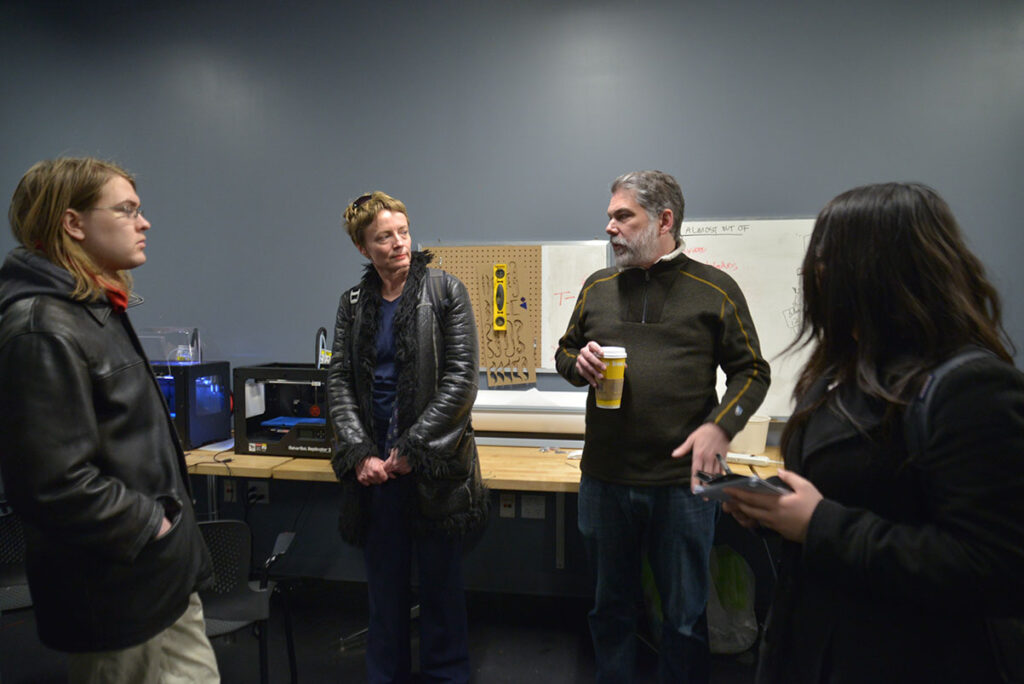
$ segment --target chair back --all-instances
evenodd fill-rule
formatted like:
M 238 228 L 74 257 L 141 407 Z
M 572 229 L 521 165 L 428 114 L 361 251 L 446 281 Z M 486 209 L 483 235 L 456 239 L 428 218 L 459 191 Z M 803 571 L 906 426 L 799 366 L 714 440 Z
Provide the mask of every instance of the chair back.
M 209 550 L 214 570 L 213 582 L 199 590 L 207 620 L 234 621 L 266 620 L 269 615 L 269 591 L 256 591 L 249 585 L 251 565 L 251 532 L 246 522 L 235 520 L 219 520 L 198 523 Z
M 294 533 L 287 532 L 279 534 L 272 556 L 263 565 L 261 582 L 250 581 L 252 542 L 251 530 L 246 522 L 235 520 L 218 520 L 198 523 L 210 552 L 215 575 L 211 584 L 199 591 L 204 610 L 207 636 L 213 637 L 234 632 L 255 623 L 260 642 L 260 681 L 265 684 L 269 681 L 269 671 L 267 630 L 270 613 L 270 598 L 274 588 L 267 583 L 269 569 L 273 562 L 286 553 Z M 290 617 L 285 602 L 285 625 L 291 683 L 297 682 L 297 673 Z
M 26 551 L 23 525 L 20 517 L 5 506 L 3 512 L 0 512 L 0 610 L 10 610 L 30 606 L 32 602 L 27 583 L 25 564 Z
M 246 522 L 235 520 L 218 520 L 198 523 L 210 553 L 214 571 L 213 585 L 204 591 L 215 594 L 229 594 L 245 587 L 248 583 L 251 567 L 251 532 Z
M 17 567 L 23 567 L 25 562 L 25 543 L 23 526 L 20 517 L 12 512 L 0 515 L 0 568 Z

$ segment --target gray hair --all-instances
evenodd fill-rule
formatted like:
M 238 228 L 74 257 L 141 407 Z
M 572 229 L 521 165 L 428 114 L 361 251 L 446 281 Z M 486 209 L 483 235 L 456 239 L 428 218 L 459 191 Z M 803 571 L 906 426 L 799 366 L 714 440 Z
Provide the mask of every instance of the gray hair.
M 681 189 L 677 181 L 670 175 L 658 170 L 651 170 L 626 173 L 615 179 L 611 186 L 612 195 L 621 190 L 632 191 L 636 201 L 648 214 L 652 219 L 658 216 L 662 210 L 667 209 L 673 211 L 673 236 L 677 245 L 682 244 L 681 231 L 685 202 Z

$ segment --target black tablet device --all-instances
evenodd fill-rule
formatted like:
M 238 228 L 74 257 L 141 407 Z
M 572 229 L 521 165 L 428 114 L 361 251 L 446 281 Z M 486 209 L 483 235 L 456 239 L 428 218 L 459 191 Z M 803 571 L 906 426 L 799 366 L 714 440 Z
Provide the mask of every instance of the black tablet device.
M 777 477 L 773 477 L 767 480 L 754 475 L 728 474 L 709 476 L 704 473 L 699 473 L 698 477 L 703 480 L 702 484 L 695 487 L 692 491 L 698 495 L 712 499 L 725 501 L 731 497 L 724 489 L 728 488 L 739 488 L 759 493 L 778 495 L 790 493 L 791 489 Z

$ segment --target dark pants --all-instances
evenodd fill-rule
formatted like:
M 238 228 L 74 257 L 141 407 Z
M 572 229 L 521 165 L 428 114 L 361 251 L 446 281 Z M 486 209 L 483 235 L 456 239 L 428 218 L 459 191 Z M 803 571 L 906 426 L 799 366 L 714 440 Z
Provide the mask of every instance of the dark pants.
M 410 682 L 411 658 L 410 641 L 411 567 L 414 554 L 418 571 L 420 612 L 420 670 L 422 680 L 432 682 L 469 682 L 468 636 L 465 601 L 461 568 L 461 541 L 444 538 L 412 538 L 409 522 L 409 508 L 414 505 L 414 477 L 404 476 L 370 488 L 370 520 L 368 538 L 364 554 L 369 588 L 369 627 L 367 653 L 368 682 Z
M 641 572 L 644 553 L 649 559 L 663 614 L 659 654 L 659 682 L 707 682 L 710 676 L 710 656 L 705 613 L 710 584 L 709 563 L 718 505 L 700 499 L 683 486 L 635 487 L 611 484 L 583 475 L 580 486 L 578 523 L 596 581 L 594 607 L 588 615 L 595 651 L 598 682 L 618 684 L 634 680 L 637 615 L 642 602 Z

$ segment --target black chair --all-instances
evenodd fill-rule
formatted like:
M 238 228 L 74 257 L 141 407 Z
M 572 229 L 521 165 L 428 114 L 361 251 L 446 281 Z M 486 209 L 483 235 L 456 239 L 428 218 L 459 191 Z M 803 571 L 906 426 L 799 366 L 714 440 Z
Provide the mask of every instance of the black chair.
M 0 500 L 0 612 L 32 606 L 32 601 L 27 582 L 25 566 L 25 545 L 23 525 L 20 517 L 8 508 L 5 501 Z
M 259 580 L 250 582 L 251 566 L 251 532 L 246 522 L 235 520 L 219 520 L 198 523 L 211 554 L 215 574 L 211 588 L 200 591 L 206 623 L 206 633 L 210 638 L 232 633 L 252 625 L 259 639 L 260 681 L 265 684 L 269 681 L 268 642 L 268 623 L 270 615 L 270 598 L 275 589 L 281 587 L 270 580 L 270 567 L 285 554 L 294 537 L 293 531 L 278 534 L 272 554 L 264 563 Z M 286 596 L 279 590 L 283 600 L 285 625 L 290 675 L 292 684 L 298 680 L 290 613 Z

